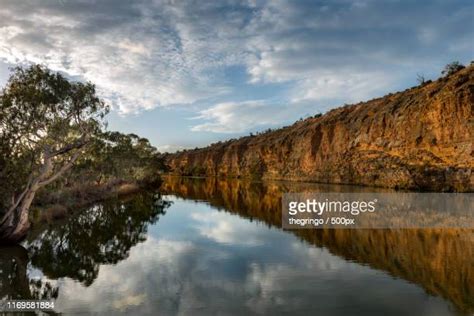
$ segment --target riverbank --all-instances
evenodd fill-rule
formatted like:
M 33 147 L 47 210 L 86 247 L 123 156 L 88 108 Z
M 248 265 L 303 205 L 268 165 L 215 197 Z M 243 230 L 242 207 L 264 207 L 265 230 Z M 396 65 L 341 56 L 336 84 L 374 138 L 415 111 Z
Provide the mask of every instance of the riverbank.
M 39 196 L 33 207 L 33 211 L 31 217 L 32 224 L 49 223 L 55 220 L 60 220 L 65 218 L 76 210 L 93 204 L 102 201 L 114 198 L 122 198 L 136 193 L 152 185 L 159 186 L 162 180 L 158 178 L 151 181 L 128 181 L 119 179 L 115 179 L 99 185 L 93 183 L 77 184 L 63 189 L 59 191 L 45 193 Z

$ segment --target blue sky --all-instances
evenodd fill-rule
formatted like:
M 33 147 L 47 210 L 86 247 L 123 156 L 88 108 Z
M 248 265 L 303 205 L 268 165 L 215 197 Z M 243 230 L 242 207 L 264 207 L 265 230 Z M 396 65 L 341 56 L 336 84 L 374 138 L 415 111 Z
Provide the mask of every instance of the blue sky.
M 302 117 L 325 111 L 341 104 L 361 101 L 415 85 L 417 74 L 422 74 L 427 78 L 436 78 L 445 64 L 456 59 L 466 64 L 474 59 L 474 1 L 410 1 L 406 0 L 262 1 L 258 0 L 236 1 L 171 1 L 149 0 L 128 1 L 56 0 L 0 0 L 0 84 L 8 77 L 8 67 L 15 64 L 42 63 L 77 80 L 88 80 L 95 83 L 102 97 L 112 105 L 113 110 L 108 119 L 110 129 L 135 133 L 148 138 L 162 151 L 199 146 L 271 127 L 279 127 Z

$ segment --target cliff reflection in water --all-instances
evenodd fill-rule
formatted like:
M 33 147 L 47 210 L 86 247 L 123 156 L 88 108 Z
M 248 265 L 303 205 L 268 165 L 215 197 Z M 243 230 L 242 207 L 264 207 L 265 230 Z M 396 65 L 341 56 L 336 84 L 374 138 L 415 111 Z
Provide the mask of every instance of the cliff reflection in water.
M 162 198 L 153 192 L 145 192 L 132 196 L 127 200 L 113 200 L 77 211 L 76 215 L 50 225 L 38 226 L 23 246 L 0 248 L 0 298 L 50 298 L 55 300 L 58 312 L 106 315 L 125 314 L 134 315 L 177 314 L 206 315 L 221 312 L 238 315 L 257 314 L 302 314 L 345 315 L 349 314 L 376 315 L 433 315 L 471 314 L 473 310 L 473 231 L 455 229 L 421 230 L 293 230 L 286 233 L 281 230 L 280 198 L 283 192 L 336 191 L 355 191 L 374 190 L 357 187 L 276 182 L 257 183 L 234 180 L 196 179 L 168 177 L 162 185 L 161 194 L 171 194 Z M 433 297 L 423 293 L 422 288 Z
M 471 313 L 474 309 L 474 235 L 472 230 L 451 229 L 415 229 L 381 230 L 322 229 L 314 230 L 306 229 L 292 230 L 291 232 L 310 244 L 326 248 L 335 255 L 390 273 L 394 277 L 401 278 L 421 286 L 430 294 L 446 298 L 462 311 Z M 212 206 L 225 211 L 237 214 L 247 219 L 261 221 L 272 227 L 281 228 L 281 197 L 284 192 L 372 192 L 381 190 L 361 187 L 281 182 L 267 182 L 261 183 L 236 180 L 222 180 L 211 178 L 202 179 L 175 177 L 166 177 L 161 193 L 175 195 L 186 199 L 205 200 Z

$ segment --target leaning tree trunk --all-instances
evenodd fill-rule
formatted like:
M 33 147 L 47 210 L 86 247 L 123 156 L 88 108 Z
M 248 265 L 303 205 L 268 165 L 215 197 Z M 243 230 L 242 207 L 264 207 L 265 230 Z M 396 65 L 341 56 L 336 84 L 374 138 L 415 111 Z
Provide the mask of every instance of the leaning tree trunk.
M 12 199 L 12 204 L 10 208 L 3 216 L 0 220 L 0 244 L 15 244 L 25 239 L 30 227 L 29 214 L 30 207 L 36 194 L 39 189 L 56 180 L 72 167 L 80 154 L 79 150 L 74 153 L 71 159 L 55 171 L 53 161 L 54 157 L 61 153 L 67 152 L 73 149 L 81 148 L 83 146 L 82 142 L 80 147 L 76 144 L 71 145 L 66 148 L 52 153 L 46 148 L 44 155 L 44 163 L 38 176 L 28 182 L 23 192 L 17 197 Z
M 4 218 L 3 223 L 0 223 L 0 243 L 8 244 L 12 244 L 17 243 L 23 240 L 26 236 L 30 227 L 29 214 L 29 210 L 38 189 L 38 187 L 31 187 L 25 194 L 18 206 L 15 208 Z

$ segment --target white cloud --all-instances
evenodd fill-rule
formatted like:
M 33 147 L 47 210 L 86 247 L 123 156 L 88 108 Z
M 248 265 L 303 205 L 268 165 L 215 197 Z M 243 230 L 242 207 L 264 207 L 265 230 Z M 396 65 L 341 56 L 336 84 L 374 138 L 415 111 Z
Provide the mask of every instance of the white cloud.
M 142 274 L 130 274 L 130 271 L 147 272 L 161 279 L 162 285 L 168 285 L 162 289 L 163 293 L 171 293 L 180 287 L 175 281 L 180 275 L 180 266 L 176 264 L 195 247 L 189 242 L 162 239 L 158 240 L 148 237 L 147 241 L 136 246 L 130 251 L 129 259 L 121 262 L 116 265 L 102 265 L 97 278 L 91 286 L 85 287 L 79 283 L 67 278 L 60 281 L 60 297 L 56 302 L 58 309 L 66 313 L 80 312 L 85 306 L 95 313 L 101 313 L 113 311 L 118 312 L 153 301 L 151 297 L 157 293 L 148 292 L 144 286 L 145 281 Z M 149 270 L 153 267 L 154 273 Z
M 264 244 L 267 230 L 258 224 L 252 223 L 236 216 L 232 217 L 229 214 L 221 212 L 216 212 L 208 214 L 196 212 L 191 214 L 191 218 L 197 222 L 197 229 L 201 235 L 211 239 L 218 243 L 243 245 L 252 246 L 256 246 Z
M 313 101 L 317 101 L 322 102 L 326 101 L 341 102 L 347 102 L 352 103 L 366 100 L 377 95 L 381 91 L 389 91 L 390 87 L 394 84 L 393 78 L 382 73 L 341 73 L 335 74 L 329 73 L 312 78 L 302 80 L 292 91 L 292 102 Z
M 185 149 L 188 147 L 177 145 L 167 144 L 165 145 L 157 146 L 157 150 L 162 153 L 167 152 L 172 153 L 170 152 L 174 152 Z
M 42 6 L 38 3 L 32 4 L 30 8 L 25 10 L 22 5 L 7 0 L 0 12 L 0 58 L 9 63 L 43 63 L 53 69 L 94 82 L 106 99 L 114 104 L 123 114 L 156 107 L 190 103 L 226 92 L 228 88 L 213 79 L 212 73 L 217 68 L 232 62 L 230 56 L 219 51 L 224 46 L 205 47 L 207 37 L 197 40 L 195 26 L 186 24 L 184 8 L 175 7 L 164 2 L 155 5 L 145 2 L 134 5 L 110 3 L 106 6 L 83 3 L 74 4 L 68 3 Z
M 295 114 L 292 110 L 292 105 L 286 106 L 281 106 L 262 100 L 253 100 L 241 102 L 228 102 L 220 103 L 201 111 L 199 116 L 194 119 L 204 120 L 204 123 L 198 124 L 191 128 L 192 131 L 206 131 L 218 133 L 239 133 L 247 131 L 253 128 L 257 128 L 265 126 L 273 126 L 293 119 Z
M 230 66 L 239 65 L 246 70 L 248 78 L 243 79 L 255 85 L 283 82 L 292 86 L 286 100 L 324 101 L 322 106 L 339 101 L 345 102 L 372 97 L 387 90 L 388 85 L 406 78 L 406 74 L 418 71 L 449 62 L 445 58 L 454 54 L 456 59 L 467 58 L 472 52 L 473 28 L 474 12 L 472 3 L 461 1 L 455 4 L 402 1 L 385 2 L 371 1 L 334 1 L 322 4 L 280 0 L 239 2 L 235 1 L 186 2 L 141 0 L 132 2 L 107 0 L 98 2 L 80 1 L 26 1 L 2 0 L 0 11 L 0 60 L 10 63 L 35 62 L 96 83 L 103 95 L 123 113 L 135 112 L 160 106 L 172 106 L 176 104 L 191 104 L 201 101 L 219 103 L 200 113 L 200 118 L 209 121 L 192 127 L 192 131 L 236 132 L 262 125 L 279 123 L 287 117 L 288 109 L 295 110 L 294 105 L 283 107 L 268 100 L 262 105 L 261 101 L 236 102 L 231 95 L 239 92 L 231 83 L 225 70 Z M 221 96 L 220 101 L 212 102 L 217 96 Z M 266 98 L 249 96 L 249 99 Z M 255 111 L 253 116 L 247 111 Z

